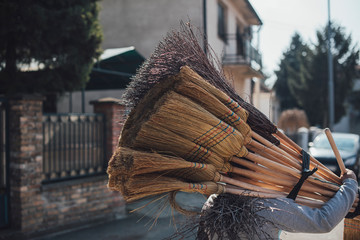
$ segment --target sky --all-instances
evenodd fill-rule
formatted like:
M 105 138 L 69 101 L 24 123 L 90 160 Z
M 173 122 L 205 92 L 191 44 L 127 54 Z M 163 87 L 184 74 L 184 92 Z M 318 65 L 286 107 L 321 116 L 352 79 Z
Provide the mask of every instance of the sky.
M 328 19 L 328 0 L 249 0 L 263 23 L 260 32 L 260 36 L 259 47 L 262 54 L 263 66 L 264 71 L 270 78 L 265 82 L 270 85 L 277 79 L 272 71 L 277 70 L 283 53 L 289 47 L 291 39 L 295 31 L 299 33 L 304 41 L 308 43 L 316 41 L 316 30 L 322 29 L 327 23 Z M 360 0 L 330 0 L 330 15 L 331 21 L 336 23 L 344 27 L 347 34 L 351 34 L 353 43 L 357 43 L 358 48 L 360 48 Z

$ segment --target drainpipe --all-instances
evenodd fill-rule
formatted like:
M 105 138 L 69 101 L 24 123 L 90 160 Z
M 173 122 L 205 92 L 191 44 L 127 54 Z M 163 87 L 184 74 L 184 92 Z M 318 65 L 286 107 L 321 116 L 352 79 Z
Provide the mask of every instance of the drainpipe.
M 330 0 L 328 0 L 328 20 L 327 39 L 327 43 L 328 63 L 328 96 L 329 106 L 328 104 L 329 112 L 329 119 L 328 124 L 330 129 L 333 130 L 334 124 L 334 90 L 333 69 L 333 59 L 331 49 L 331 34 L 332 36 L 331 29 L 330 7 Z
M 203 32 L 204 40 L 203 44 L 204 42 L 204 48 L 203 46 L 205 54 L 207 54 L 207 7 L 206 5 L 207 1 L 205 0 L 203 0 Z

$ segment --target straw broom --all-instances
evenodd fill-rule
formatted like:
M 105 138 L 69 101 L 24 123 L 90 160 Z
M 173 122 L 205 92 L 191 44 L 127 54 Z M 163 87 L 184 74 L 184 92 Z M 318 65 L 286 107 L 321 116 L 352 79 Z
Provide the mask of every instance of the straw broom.
M 109 163 L 108 173 L 110 177 L 109 187 L 114 188 L 117 186 L 113 181 L 119 175 L 123 177 L 121 181 L 126 181 L 124 176 L 128 176 L 128 178 L 138 175 L 157 172 L 160 175 L 173 176 L 192 181 L 205 181 L 203 180 L 218 182 L 222 182 L 245 188 L 251 187 L 251 185 L 247 185 L 241 182 L 231 180 L 225 176 L 221 176 L 219 172 L 212 165 L 193 162 L 189 162 L 181 158 L 163 155 L 156 153 L 150 153 L 138 151 L 126 148 L 119 148 L 113 155 Z M 290 187 L 296 184 L 296 179 L 294 178 L 289 181 L 278 181 L 281 179 L 289 180 L 286 176 L 278 175 L 276 179 L 271 172 L 261 171 L 264 174 L 257 180 L 268 180 L 267 178 L 273 179 L 267 182 L 273 182 L 279 185 L 283 184 L 285 186 Z M 299 196 L 313 197 L 313 199 L 328 200 L 330 197 L 323 197 L 319 194 L 312 194 L 312 192 L 321 192 L 323 189 L 309 186 L 301 189 Z M 231 172 L 235 173 L 248 170 L 241 169 L 233 166 L 229 167 Z M 263 168 L 249 162 L 250 165 L 246 165 L 249 169 L 256 170 Z M 334 193 L 329 192 L 326 193 L 331 197 Z M 260 189 L 261 190 L 266 192 L 266 189 Z M 256 174 L 256 172 L 252 172 L 251 174 Z M 259 190 L 259 189 L 250 189 L 251 190 Z M 127 167 L 131 165 L 131 168 Z
M 184 118 L 184 116 L 176 116 L 176 115 L 179 111 L 179 105 L 183 105 L 177 102 L 172 105 L 174 106 L 170 106 L 168 109 L 173 110 L 174 108 L 178 108 L 176 112 L 165 114 L 165 118 L 162 122 L 166 123 L 165 126 L 160 126 L 159 129 L 166 128 L 166 126 L 171 126 L 170 122 L 169 121 L 169 117 L 174 117 L 172 123 L 174 127 L 174 128 L 170 130 L 176 131 L 180 130 L 179 134 L 182 134 L 184 132 L 191 132 L 191 133 L 195 132 L 200 129 L 200 134 L 210 127 L 208 127 L 204 130 L 201 130 L 201 127 L 189 128 L 187 127 L 194 127 L 190 124 L 198 121 L 196 120 L 204 119 L 208 120 L 208 116 L 199 116 L 201 117 L 194 115 L 198 118 L 194 120 L 196 121 L 189 121 L 188 124 L 183 125 L 186 127 L 180 127 L 176 124 L 178 124 L 178 118 Z M 223 148 L 223 144 L 220 148 L 214 150 L 217 151 L 221 150 L 223 152 L 216 152 L 218 153 L 224 157 L 227 158 L 239 150 L 232 150 L 229 155 L 227 148 Z M 156 117 L 152 124 L 156 124 L 160 122 L 161 122 L 161 118 L 157 117 Z M 334 186 L 330 184 L 328 187 L 333 190 L 338 190 L 338 187 Z M 185 107 L 183 111 L 189 112 L 193 114 L 194 111 L 189 111 L 188 105 L 187 107 Z M 147 140 L 144 142 L 148 142 L 152 145 L 154 144 L 154 140 L 147 141 Z M 151 129 L 149 132 L 150 132 L 151 137 L 155 136 L 156 133 L 151 133 Z M 298 172 L 296 176 L 300 176 L 300 172 Z M 165 144 L 169 147 L 168 142 L 162 144 Z M 241 140 L 240 139 L 239 146 L 241 146 Z M 176 139 L 173 143 L 178 142 Z M 220 163 L 220 167 L 221 166 L 225 165 Z M 159 104 L 160 100 L 156 104 L 160 105 Z M 163 150 L 162 146 L 159 149 Z M 224 150 L 227 150 L 227 152 L 224 153 Z M 155 111 L 159 112 L 159 109 Z M 186 116 L 187 119 L 190 116 Z M 189 135 L 185 135 L 186 138 Z M 165 139 L 167 138 L 163 137 L 161 138 Z M 150 118 L 149 122 L 152 119 Z M 142 146 L 140 145 L 140 147 L 144 147 Z M 227 146 L 225 145 L 225 147 L 229 147 Z M 172 94 L 175 95 L 176 97 L 176 94 Z M 322 181 L 321 184 L 323 185 Z
M 146 138 L 142 139 L 144 145 L 149 144 L 150 144 L 149 147 L 153 147 L 156 146 L 158 141 L 160 140 L 160 143 L 162 140 L 162 145 L 157 149 L 163 149 L 167 147 L 171 147 L 171 145 L 173 144 L 169 143 L 168 138 L 171 134 L 171 132 L 168 132 L 162 136 L 161 135 L 158 139 L 154 139 L 154 138 L 160 131 L 164 131 L 164 129 L 163 128 L 159 128 L 152 131 L 151 130 L 147 131 L 149 136 L 152 138 Z M 180 145 L 181 146 L 177 145 L 174 147 L 178 150 L 181 150 L 186 149 Z M 331 185 L 330 184 L 331 189 L 339 190 L 338 189 L 338 187 Z M 142 141 L 140 140 L 139 140 L 136 142 L 141 144 L 137 147 L 143 147 L 145 146 L 140 143 Z M 177 139 L 172 141 L 173 143 L 180 142 L 182 142 Z M 171 152 L 174 150 L 166 149 Z M 220 166 L 223 166 L 225 164 L 220 164 Z M 300 175 L 300 172 L 298 172 L 298 175 Z M 158 122 L 159 119 L 155 120 Z M 167 123 L 169 123 L 168 120 Z M 144 137 L 143 135 L 142 138 Z
M 181 178 L 169 177 L 160 172 L 147 174 L 134 175 L 124 181 L 124 178 L 120 178 L 111 174 L 109 185 L 109 187 L 113 190 L 121 191 L 125 199 L 125 200 L 129 202 L 148 197 L 175 191 L 192 192 L 198 192 L 205 195 L 225 193 L 238 194 L 255 197 L 268 198 L 273 198 L 286 197 L 286 193 L 278 192 L 259 187 L 253 184 L 245 183 L 247 181 L 239 182 L 243 185 L 245 185 L 246 189 L 241 189 L 227 185 L 218 184 L 214 182 L 214 167 L 211 172 L 206 170 L 212 168 L 208 166 L 201 168 L 196 168 L 197 172 L 196 174 L 191 174 L 191 177 L 186 180 L 205 181 L 203 182 L 191 182 L 185 181 Z M 307 198 L 300 197 L 295 200 L 300 204 L 312 207 L 320 207 L 324 202 L 314 200 Z M 225 179 L 231 183 L 235 183 L 238 181 L 228 178 L 226 179 L 225 177 L 218 174 L 219 180 L 223 181 Z
M 148 90 L 158 83 L 164 81 L 167 77 L 172 76 L 178 73 L 181 67 L 188 65 L 197 72 L 200 76 L 235 100 L 245 109 L 250 113 L 248 123 L 253 130 L 275 145 L 279 145 L 279 140 L 271 135 L 281 134 L 273 123 L 262 113 L 253 106 L 242 99 L 228 83 L 222 70 L 221 63 L 213 53 L 211 48 L 206 41 L 202 41 L 204 46 L 200 45 L 196 36 L 190 23 L 181 22 L 179 31 L 169 32 L 165 38 L 159 44 L 156 48 L 153 54 L 138 71 L 137 74 L 126 91 L 125 98 L 131 105 L 136 106 L 140 99 L 146 94 Z M 335 179 L 332 179 L 340 183 L 339 179 L 332 172 L 328 172 Z M 203 51 L 204 47 L 206 50 L 206 55 Z M 202 38 L 204 37 L 200 34 L 198 35 Z M 321 167 L 321 171 L 323 166 L 319 164 Z
M 242 146 L 244 142 L 240 133 L 225 124 L 221 124 L 222 129 L 214 129 L 213 126 L 217 126 L 219 124 L 219 120 L 214 117 L 203 109 L 195 106 L 192 102 L 181 96 L 172 92 L 170 92 L 166 97 L 166 101 L 162 99 L 160 101 L 162 104 L 144 126 L 143 131 L 147 131 L 145 127 L 149 125 L 156 126 L 161 129 L 166 129 L 192 141 L 208 149 L 225 158 L 229 158 L 233 155 L 242 156 L 248 155 L 244 148 L 239 149 L 237 146 Z M 331 189 L 339 189 L 331 184 L 317 183 L 325 185 Z M 285 170 L 290 173 L 300 177 L 300 171 L 297 172 Z M 149 131 L 150 137 L 154 136 L 157 133 Z M 250 142 L 258 146 L 257 142 Z M 154 140 L 148 143 L 153 144 Z M 207 132 L 207 135 L 202 134 Z M 227 132 L 223 131 L 225 128 Z M 284 157 L 280 155 L 279 158 Z M 247 125 L 244 122 L 243 125 Z M 245 134 L 248 131 L 247 128 Z M 249 156 L 253 156 L 250 153 Z
M 178 144 L 184 141 L 179 137 L 177 137 L 169 131 L 164 133 L 163 135 L 158 135 L 166 129 L 161 128 L 150 130 L 148 128 L 145 135 L 140 137 L 136 142 L 137 143 L 136 147 L 144 148 L 148 147 L 153 149 L 171 152 L 175 152 L 179 155 L 184 157 L 191 155 L 196 156 L 200 156 L 192 153 L 188 155 L 184 150 L 186 151 L 186 145 Z M 218 162 L 223 159 L 219 158 L 216 164 L 222 168 L 226 166 L 226 162 Z M 195 144 L 191 144 L 196 146 L 187 149 L 195 150 L 199 149 Z M 206 151 L 207 155 L 214 157 L 214 155 L 210 151 Z M 255 158 L 255 160 L 260 161 L 259 158 Z M 286 168 L 284 172 L 289 171 Z M 263 165 L 267 163 L 262 162 Z M 300 172 L 297 174 L 300 175 Z M 278 167 L 278 165 L 274 167 Z M 284 167 L 280 165 L 280 167 Z M 221 169 L 223 171 L 225 170 Z M 192 142 L 187 142 L 190 143 Z
M 126 190 L 123 193 L 124 199 L 129 202 L 144 198 L 166 193 L 179 191 L 191 193 L 197 192 L 208 196 L 212 194 L 216 194 L 229 193 L 237 195 L 242 195 L 254 197 L 267 198 L 273 198 L 286 197 L 286 194 L 265 192 L 248 190 L 215 183 L 210 181 L 204 182 L 198 182 L 194 183 L 190 182 L 186 182 L 180 179 L 155 175 L 138 175 L 131 178 L 125 185 Z M 323 203 L 321 202 L 299 197 L 296 201 L 300 204 L 315 207 L 321 207 Z
M 187 66 L 181 68 L 179 73 L 173 77 L 173 81 L 176 82 L 174 87 L 176 92 L 188 97 L 222 120 L 236 128 L 242 133 L 251 130 L 249 129 L 242 131 L 242 128 L 248 124 L 240 124 L 246 121 L 249 114 L 234 101 L 225 94 L 208 83 L 199 75 Z M 251 132 L 251 136 L 267 146 L 267 147 L 275 149 L 275 155 L 278 151 L 277 158 L 284 159 L 284 157 L 290 158 L 300 158 L 298 154 L 294 156 L 287 153 L 254 132 Z M 321 164 L 314 162 L 320 166 L 319 172 L 326 180 L 334 181 L 339 184 L 338 178 L 334 178 L 332 171 L 329 175 L 329 170 Z M 301 167 L 298 159 L 295 161 L 287 160 L 286 163 L 291 165 L 300 169 Z M 313 163 L 310 167 L 314 167 Z
M 167 188 L 169 187 L 175 191 L 174 186 L 163 187 L 159 187 L 164 179 L 171 180 L 169 176 L 184 180 L 184 179 L 197 182 L 202 181 L 213 182 L 211 183 L 222 182 L 227 183 L 243 187 L 257 191 L 261 190 L 265 192 L 276 193 L 275 191 L 264 189 L 234 180 L 222 175 L 211 165 L 189 162 L 177 157 L 168 156 L 152 153 L 141 152 L 125 148 L 119 148 L 113 155 L 109 163 L 108 171 L 109 177 L 109 181 L 108 185 L 110 189 L 121 191 L 126 199 L 131 201 L 152 195 L 149 193 L 143 193 L 148 191 L 154 193 L 154 195 L 171 191 Z M 213 189 L 215 188 L 215 184 L 207 183 Z M 197 187 L 192 187 L 189 191 L 191 192 L 193 188 L 198 191 L 198 184 Z M 209 194 L 216 193 L 212 189 Z M 135 193 L 143 191 L 142 195 Z M 173 181 L 175 185 L 180 182 Z M 137 186 L 139 183 L 142 187 Z M 153 191 L 149 189 L 154 188 Z M 141 190 L 138 188 L 144 188 Z
M 223 93 L 206 82 L 197 74 L 185 65 L 176 76 L 172 77 L 172 81 L 168 81 L 166 86 L 162 88 L 174 88 L 177 92 L 189 97 L 193 100 L 199 103 L 213 114 L 239 130 L 246 135 L 250 130 L 247 124 L 240 124 L 243 122 L 242 118 L 247 118 L 247 112 Z M 284 163 L 295 167 L 300 170 L 301 166 L 298 161 L 292 161 L 288 158 L 293 158 L 293 157 L 270 143 L 254 132 L 250 134 L 255 138 L 268 146 L 275 148 L 280 153 L 274 152 L 276 159 L 286 160 Z M 231 110 L 222 103 L 229 105 L 236 113 Z M 325 174 L 321 176 L 328 180 L 332 180 L 331 178 L 327 178 Z M 210 93 L 210 91 L 219 97 L 217 98 Z M 263 148 L 266 151 L 272 151 Z M 218 100 L 218 98 L 222 99 L 223 101 Z M 237 112 L 241 117 L 237 116 Z M 260 148 L 258 144 L 256 148 Z M 167 90 L 161 89 L 165 91 Z M 321 168 L 319 172 L 321 172 Z M 240 129 L 245 128 L 247 129 Z
M 165 63 L 165 65 L 166 65 L 166 64 Z M 250 113 L 250 115 L 251 115 L 251 114 Z M 257 122 L 257 124 L 258 124 L 258 123 Z
M 151 168 L 152 164 L 159 158 L 159 154 L 141 153 L 131 150 L 122 149 L 132 155 L 134 160 L 136 155 L 140 155 L 139 164 L 143 159 L 151 160 L 151 164 L 147 164 L 151 169 L 145 170 L 146 174 L 137 175 L 133 171 L 130 178 L 123 178 L 124 172 L 118 172 L 119 163 L 117 163 L 113 157 L 107 173 L 110 175 L 109 188 L 122 192 L 124 198 L 128 201 L 134 201 L 143 198 L 174 191 L 195 192 L 199 192 L 207 195 L 211 194 L 228 192 L 234 194 L 244 194 L 250 196 L 274 198 L 275 197 L 285 197 L 286 194 L 259 187 L 232 179 L 221 175 L 210 165 L 191 163 L 185 161 L 178 158 L 170 157 L 174 160 L 177 159 L 176 167 L 181 165 L 180 172 L 185 170 L 185 165 L 192 169 L 192 173 L 187 175 L 182 174 L 174 174 L 174 171 L 159 172 L 159 167 Z M 296 200 L 301 204 L 319 207 L 322 203 L 317 201 L 306 199 L 300 197 Z M 227 183 L 235 185 L 238 183 L 247 189 L 241 189 L 227 185 L 218 184 L 213 181 L 229 182 Z M 197 182 L 185 182 L 183 178 L 185 175 L 187 180 L 195 181 Z M 140 166 L 141 172 L 144 173 L 144 168 Z M 170 174 L 175 177 L 170 177 L 165 174 Z M 112 168 L 116 165 L 116 172 Z M 164 160 L 165 156 L 160 156 Z M 175 167 L 170 167 L 173 171 Z M 168 170 L 169 166 L 164 169 Z M 182 176 L 179 179 L 178 175 Z
M 182 66 L 189 65 L 205 79 L 226 93 L 235 100 L 250 113 L 248 123 L 254 131 L 258 133 L 275 145 L 279 145 L 279 140 L 272 136 L 271 134 L 277 133 L 277 128 L 262 113 L 239 97 L 226 81 L 223 73 L 217 70 L 222 69 L 219 61 L 211 53 L 210 48 L 205 41 L 205 47 L 207 50 L 208 56 L 204 54 L 202 47 L 199 44 L 190 24 L 181 23 L 181 30 L 177 32 L 170 32 L 155 50 L 154 54 L 150 57 L 139 71 L 134 79 L 137 80 L 132 82 L 127 90 L 125 97 L 132 105 L 137 105 L 138 101 L 143 97 L 152 86 L 165 80 L 168 76 L 176 75 Z M 330 176 L 332 180 L 340 184 L 339 178 L 320 164 L 320 168 L 319 172 L 326 171 Z
M 170 146 L 173 144 L 170 144 L 168 140 L 169 140 L 169 136 L 171 136 L 170 132 L 169 132 L 164 135 L 165 136 L 160 136 L 159 140 L 165 141 L 164 143 L 163 141 L 163 146 L 159 148 L 163 150 L 164 150 L 164 146 Z M 160 131 L 164 131 L 164 128 L 160 128 L 152 132 L 151 130 L 149 131 L 148 131 L 150 135 L 151 136 L 153 137 L 159 134 Z M 156 145 L 154 139 L 145 139 L 144 143 L 150 143 L 150 144 L 152 147 Z M 176 145 L 176 149 L 182 150 L 186 148 L 184 148 L 178 145 Z M 173 138 L 176 140 L 171 141 L 175 144 L 176 143 L 182 142 L 177 139 Z M 220 166 L 224 166 L 225 165 L 220 163 Z M 170 152 L 172 152 L 174 151 L 169 149 Z M 143 147 L 143 145 L 140 145 L 140 147 Z M 157 119 L 157 123 L 158 121 L 160 119 Z M 136 141 L 134 142 L 138 142 L 140 141 Z M 144 125 L 146 125 L 145 123 Z M 195 149 L 197 149 L 196 147 Z M 207 153 L 209 153 L 208 151 Z

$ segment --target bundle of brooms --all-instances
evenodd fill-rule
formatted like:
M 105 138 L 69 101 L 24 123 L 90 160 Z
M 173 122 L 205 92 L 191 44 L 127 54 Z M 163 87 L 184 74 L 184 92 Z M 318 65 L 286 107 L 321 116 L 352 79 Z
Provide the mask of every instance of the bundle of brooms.
M 120 138 L 119 147 L 110 160 L 108 171 L 110 189 L 121 191 L 127 202 L 159 194 L 170 193 L 172 197 L 177 191 L 198 192 L 208 195 L 215 193 L 228 193 L 267 198 L 286 197 L 302 175 L 302 149 L 280 132 L 276 128 L 266 117 L 255 108 L 241 99 L 229 86 L 223 76 L 203 52 L 190 28 L 183 24 L 182 31 L 169 34 L 139 71 L 128 89 L 127 95 L 133 106 L 124 127 Z M 298 203 L 313 207 L 319 207 L 337 192 L 341 179 L 311 156 L 310 167 L 319 167 L 317 171 L 304 182 L 296 198 Z M 177 210 L 182 211 L 171 197 L 171 203 Z M 359 203 L 357 199 L 353 207 Z

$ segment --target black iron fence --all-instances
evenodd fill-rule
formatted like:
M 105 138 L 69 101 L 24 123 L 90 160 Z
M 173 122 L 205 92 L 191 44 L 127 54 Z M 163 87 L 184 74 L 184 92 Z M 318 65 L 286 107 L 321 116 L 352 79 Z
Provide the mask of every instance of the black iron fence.
M 44 114 L 43 119 L 43 182 L 64 180 L 68 179 L 100 174 L 104 173 L 106 168 L 105 153 L 105 125 L 104 116 L 100 114 Z

